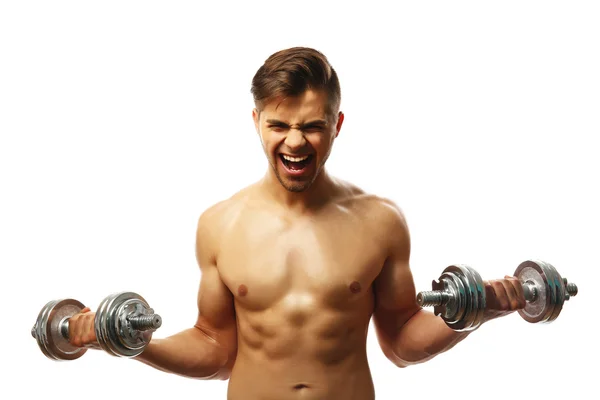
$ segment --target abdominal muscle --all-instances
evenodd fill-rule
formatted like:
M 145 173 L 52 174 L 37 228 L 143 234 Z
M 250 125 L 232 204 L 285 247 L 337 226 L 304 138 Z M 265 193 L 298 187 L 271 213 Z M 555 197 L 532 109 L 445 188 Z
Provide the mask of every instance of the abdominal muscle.
M 374 391 L 366 351 L 366 337 L 369 318 L 368 312 L 342 312 L 338 310 L 317 310 L 300 323 L 281 323 L 285 319 L 274 310 L 253 313 L 246 311 L 238 314 L 238 355 L 229 381 L 228 400 L 285 400 L 289 399 L 332 400 L 374 400 Z

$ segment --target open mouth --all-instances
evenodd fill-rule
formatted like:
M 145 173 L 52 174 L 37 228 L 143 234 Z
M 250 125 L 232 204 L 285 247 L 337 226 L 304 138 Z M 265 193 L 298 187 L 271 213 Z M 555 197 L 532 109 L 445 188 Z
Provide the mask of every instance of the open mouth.
M 314 156 L 312 155 L 308 155 L 296 157 L 283 154 L 278 154 L 283 164 L 288 171 L 294 173 L 300 173 L 304 171 L 312 163 Z

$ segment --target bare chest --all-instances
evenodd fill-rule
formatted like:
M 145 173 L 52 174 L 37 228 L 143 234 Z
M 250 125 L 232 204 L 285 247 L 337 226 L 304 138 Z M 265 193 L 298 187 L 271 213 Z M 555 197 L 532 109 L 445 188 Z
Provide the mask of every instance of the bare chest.
M 290 307 L 311 309 L 327 307 L 334 309 L 342 309 L 353 306 L 371 292 L 371 286 L 385 260 L 380 241 L 359 221 L 352 217 L 336 216 L 326 220 L 310 220 L 288 223 L 257 216 L 247 218 L 234 229 L 222 243 L 218 266 L 222 279 L 236 298 L 237 303 L 249 310 L 261 311 L 279 304 L 294 302 Z

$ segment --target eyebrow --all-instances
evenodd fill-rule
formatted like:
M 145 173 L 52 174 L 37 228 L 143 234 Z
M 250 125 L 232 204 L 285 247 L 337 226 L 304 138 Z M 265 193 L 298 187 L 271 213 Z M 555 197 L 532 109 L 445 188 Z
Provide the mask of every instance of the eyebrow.
M 305 129 L 310 127 L 319 126 L 327 126 L 327 121 L 325 120 L 320 119 L 318 120 L 314 120 L 301 124 L 299 124 L 300 129 Z M 288 127 L 291 126 L 287 123 L 276 119 L 268 119 L 265 123 L 272 125 L 284 126 Z

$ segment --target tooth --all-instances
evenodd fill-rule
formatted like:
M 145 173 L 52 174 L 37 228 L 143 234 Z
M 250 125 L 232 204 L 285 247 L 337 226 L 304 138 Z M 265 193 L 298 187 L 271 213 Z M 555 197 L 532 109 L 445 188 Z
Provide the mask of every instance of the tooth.
M 288 161 L 295 162 L 300 162 L 306 160 L 308 157 L 308 155 L 307 155 L 303 157 L 290 157 L 292 156 L 283 155 L 283 158 Z

